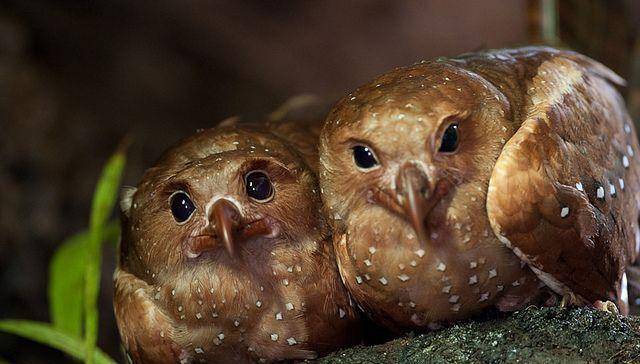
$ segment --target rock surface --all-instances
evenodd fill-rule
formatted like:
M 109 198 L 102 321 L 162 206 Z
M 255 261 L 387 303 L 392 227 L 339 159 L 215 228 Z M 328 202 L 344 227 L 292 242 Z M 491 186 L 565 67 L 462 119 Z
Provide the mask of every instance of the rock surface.
M 539 308 L 531 307 L 502 319 L 487 319 L 464 322 L 436 332 L 417 335 L 410 335 L 380 345 L 370 346 L 360 346 L 340 351 L 318 360 L 317 363 L 462 363 L 640 363 L 640 316 L 623 317 L 600 311 L 584 308 L 565 309 L 557 308 Z

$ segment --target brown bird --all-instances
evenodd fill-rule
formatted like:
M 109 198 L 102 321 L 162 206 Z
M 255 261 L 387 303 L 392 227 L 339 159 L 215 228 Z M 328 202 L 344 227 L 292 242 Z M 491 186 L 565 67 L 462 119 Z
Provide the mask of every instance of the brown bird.
M 115 312 L 121 337 L 127 353 L 134 362 L 146 363 L 205 362 L 266 362 L 311 358 L 358 340 L 358 319 L 339 277 L 327 224 L 323 221 L 316 174 L 317 156 L 317 134 L 310 128 L 279 122 L 266 127 L 225 126 L 202 131 L 168 150 L 156 164 L 146 172 L 137 188 L 126 189 L 121 202 L 123 223 L 119 265 L 115 273 Z M 295 144 L 286 140 L 295 136 Z
M 342 277 L 356 301 L 378 321 L 397 328 L 432 327 L 466 317 L 492 307 L 510 311 L 538 299 L 545 284 L 571 304 L 595 304 L 611 300 L 624 307 L 624 271 L 639 253 L 638 210 L 640 199 L 638 148 L 635 131 L 622 99 L 612 84 L 622 85 L 624 80 L 599 63 L 575 52 L 534 47 L 464 55 L 457 58 L 425 61 L 384 74 L 341 100 L 328 116 L 321 135 L 321 185 L 328 214 L 333 218 L 334 244 Z

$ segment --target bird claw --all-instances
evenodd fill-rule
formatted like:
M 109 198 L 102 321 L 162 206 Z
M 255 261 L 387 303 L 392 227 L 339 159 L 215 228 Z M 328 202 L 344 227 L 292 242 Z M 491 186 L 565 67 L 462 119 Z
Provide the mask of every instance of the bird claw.
M 611 301 L 602 301 L 598 300 L 594 302 L 593 306 L 598 310 L 599 310 L 611 313 L 617 315 L 620 313 L 618 308 L 616 304 Z
M 561 302 L 560 300 L 559 307 L 562 308 L 566 308 L 572 306 L 578 302 L 579 301 L 575 295 L 571 292 L 566 292 L 562 297 Z

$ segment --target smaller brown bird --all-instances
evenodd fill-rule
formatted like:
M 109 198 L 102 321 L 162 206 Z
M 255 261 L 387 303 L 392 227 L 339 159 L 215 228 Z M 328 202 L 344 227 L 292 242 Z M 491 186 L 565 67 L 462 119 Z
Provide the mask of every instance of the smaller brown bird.
M 123 223 L 119 265 L 115 273 L 115 312 L 121 337 L 127 353 L 134 362 L 146 363 L 203 362 L 263 362 L 308 359 L 358 340 L 358 317 L 340 280 L 327 228 L 320 212 L 320 200 L 315 171 L 317 160 L 315 128 L 281 122 L 264 127 L 252 126 L 241 127 L 225 126 L 200 132 L 167 151 L 155 166 L 147 171 L 138 187 L 125 190 L 121 203 Z M 295 144 L 287 141 L 296 136 Z

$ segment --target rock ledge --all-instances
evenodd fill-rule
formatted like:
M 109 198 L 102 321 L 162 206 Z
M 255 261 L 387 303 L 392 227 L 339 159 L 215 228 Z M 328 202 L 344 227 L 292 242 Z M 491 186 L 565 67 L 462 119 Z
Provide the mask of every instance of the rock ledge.
M 531 307 L 501 319 L 490 319 L 467 321 L 436 332 L 417 335 L 410 335 L 380 345 L 370 346 L 359 346 L 339 351 L 316 361 L 320 363 L 458 363 L 462 362 L 485 363 L 640 363 L 640 316 L 634 316 L 626 318 L 600 311 L 584 308 L 565 309 L 557 308 L 539 308 Z

